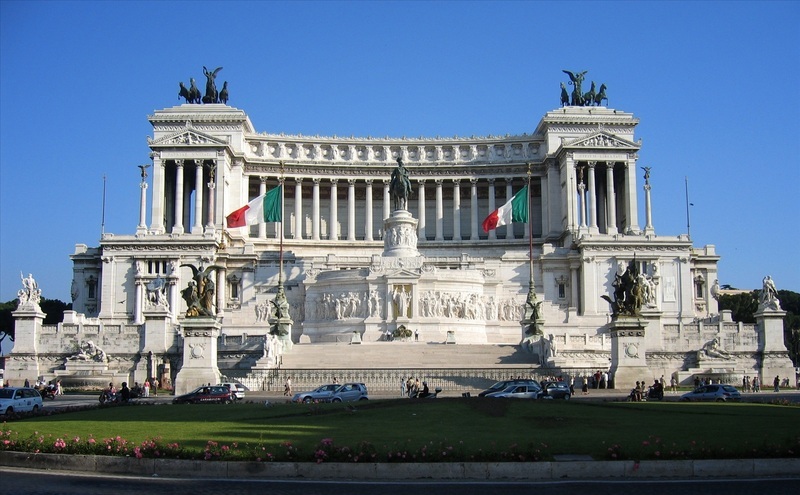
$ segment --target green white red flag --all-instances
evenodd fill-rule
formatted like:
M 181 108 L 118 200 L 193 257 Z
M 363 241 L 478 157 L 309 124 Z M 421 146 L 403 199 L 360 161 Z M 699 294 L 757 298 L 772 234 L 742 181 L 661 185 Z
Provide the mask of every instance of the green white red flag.
M 528 186 L 526 185 L 512 197 L 512 199 L 499 208 L 488 215 L 482 224 L 484 231 L 488 232 L 500 226 L 507 225 L 513 222 L 528 222 Z
M 231 213 L 226 217 L 227 227 L 232 228 L 243 227 L 254 224 L 270 222 L 278 222 L 282 221 L 282 210 L 281 206 L 282 192 L 282 187 L 280 186 L 272 189 L 266 193 L 257 197 L 244 206 Z

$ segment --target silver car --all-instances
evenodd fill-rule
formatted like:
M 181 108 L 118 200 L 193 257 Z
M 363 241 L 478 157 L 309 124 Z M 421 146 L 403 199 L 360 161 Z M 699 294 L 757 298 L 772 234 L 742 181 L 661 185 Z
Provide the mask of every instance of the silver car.
M 542 389 L 538 384 L 532 383 L 527 384 L 517 384 L 511 385 L 501 391 L 487 394 L 485 397 L 490 398 L 506 398 L 529 399 L 538 399 L 542 393 Z
M 15 413 L 28 412 L 37 413 L 43 406 L 42 398 L 38 391 L 32 388 L 26 387 L 17 388 L 13 387 L 0 388 L 0 413 L 7 416 Z
M 741 394 L 736 388 L 730 385 L 716 384 L 700 386 L 693 391 L 683 394 L 680 399 L 682 401 L 715 401 L 719 402 L 734 401 L 741 401 Z

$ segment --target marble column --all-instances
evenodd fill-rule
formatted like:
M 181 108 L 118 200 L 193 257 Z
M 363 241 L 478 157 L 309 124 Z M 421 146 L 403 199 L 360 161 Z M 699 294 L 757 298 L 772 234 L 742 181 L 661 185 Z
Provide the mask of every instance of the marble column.
M 506 197 L 505 202 L 511 201 L 513 197 L 513 193 L 512 180 L 511 178 L 506 178 Z M 506 232 L 505 239 L 515 239 L 514 230 L 514 226 L 513 222 L 505 226 L 506 228 Z
M 488 178 L 489 184 L 488 207 L 488 211 L 487 215 L 495 211 L 496 207 L 496 203 L 495 178 Z M 493 229 L 488 232 L 488 240 L 496 240 L 496 229 Z
M 549 212 L 550 204 L 549 191 L 548 176 L 547 173 L 540 178 L 541 192 L 542 197 L 541 202 L 542 208 L 541 212 L 542 222 L 542 233 L 541 238 L 547 238 L 550 231 L 550 221 L 549 223 L 550 216 Z
M 470 207 L 470 221 L 471 227 L 470 236 L 470 240 L 479 240 L 478 211 L 478 203 L 477 184 L 478 180 L 475 178 L 470 179 L 471 184 Z
M 173 225 L 172 232 L 174 234 L 180 234 L 184 233 L 183 222 L 183 210 L 184 170 L 184 160 L 175 160 L 176 164 L 175 209 L 175 221 Z
M 258 224 L 258 238 L 262 239 L 266 238 L 267 228 L 267 224 L 261 220 Z M 259 188 L 259 196 L 262 196 L 266 194 L 267 188 L 266 183 L 267 179 L 264 175 L 258 178 L 260 179 Z
M 348 218 L 347 241 L 356 241 L 355 216 L 355 179 L 348 179 Z
M 372 189 L 373 179 L 366 179 L 365 200 L 365 240 L 370 241 L 374 240 L 373 228 L 373 187 Z
M 217 316 L 222 316 L 226 308 L 227 292 L 227 270 L 224 268 L 220 268 L 222 269 L 217 270 Z
M 616 211 L 616 197 L 614 181 L 614 162 L 610 161 L 606 161 L 607 204 L 608 218 L 607 225 L 607 234 L 612 235 L 618 235 Z
M 653 225 L 652 224 L 651 197 L 651 186 L 648 182 L 644 185 L 645 195 L 645 205 L 646 219 L 645 234 L 650 235 L 655 234 Z
M 148 185 L 145 179 L 143 178 L 140 184 L 140 197 L 139 220 L 139 225 L 137 226 L 136 235 L 143 235 L 147 233 L 146 216 L 146 193 Z
M 312 178 L 312 240 L 320 240 L 320 199 L 319 190 L 320 178 Z
M 588 181 L 588 205 L 589 231 L 590 234 L 594 234 L 598 233 L 597 218 L 596 191 L 595 171 L 596 165 L 596 161 L 589 161 L 587 169 Z
M 570 307 L 578 309 L 579 303 L 579 276 L 577 267 L 572 266 L 570 267 L 571 287 L 571 300 L 568 307 Z
M 383 217 L 384 215 L 383 221 L 390 217 L 391 213 L 391 208 L 390 185 L 390 179 L 384 179 L 383 198 Z
M 165 170 L 164 161 L 160 158 L 160 154 L 154 151 L 150 155 L 153 161 L 153 186 L 152 199 L 151 230 L 157 234 L 163 234 L 165 229 L 164 222 L 165 194 Z
M 579 209 L 577 192 L 578 180 L 576 176 L 577 169 L 572 152 L 567 152 L 563 169 L 567 175 L 566 180 L 566 185 L 564 197 L 562 201 L 562 206 L 565 206 L 567 210 L 567 230 L 571 232 L 579 228 Z
M 460 183 L 459 179 L 453 179 L 453 241 L 461 241 L 461 216 L 460 193 Z
M 195 160 L 195 196 L 194 221 L 191 230 L 191 234 L 203 234 L 203 207 L 204 199 L 203 168 L 203 164 L 202 160 Z
M 295 204 L 294 202 L 295 225 L 293 238 L 298 239 L 303 239 L 303 226 L 302 203 L 302 178 L 296 178 L 295 181 Z
M 329 240 L 338 240 L 338 196 L 337 179 L 331 179 L 330 194 L 329 229 Z
M 418 182 L 418 238 L 421 242 L 426 240 L 426 214 L 425 179 L 419 179 Z
M 436 189 L 436 228 L 435 241 L 444 241 L 443 230 L 443 193 L 442 189 L 443 179 L 435 179 Z
M 635 157 L 630 157 L 625 163 L 625 188 L 626 210 L 626 233 L 638 233 L 640 229 L 638 222 L 638 204 L 635 185 L 636 183 L 636 168 Z
M 215 161 L 211 166 L 209 181 L 207 185 L 209 193 L 208 202 L 208 219 L 206 229 L 206 233 L 214 233 L 216 230 L 216 197 L 215 193 L 217 176 L 216 172 L 218 168 Z

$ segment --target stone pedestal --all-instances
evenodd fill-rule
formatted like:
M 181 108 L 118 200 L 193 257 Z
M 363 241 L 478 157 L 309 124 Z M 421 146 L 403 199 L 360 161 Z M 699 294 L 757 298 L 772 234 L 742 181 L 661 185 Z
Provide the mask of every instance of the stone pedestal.
M 647 366 L 646 361 L 645 330 L 648 322 L 638 318 L 627 317 L 621 317 L 611 322 L 610 334 L 612 343 L 611 364 L 611 373 L 615 388 L 624 390 L 635 387 L 635 382 L 643 380 L 647 381 L 653 378 Z
M 785 311 L 761 306 L 755 314 L 757 329 L 759 335 L 758 348 L 762 359 L 761 376 L 762 390 L 770 390 L 775 377 L 779 376 L 781 381 L 786 378 L 790 378 L 790 383 L 795 384 L 795 371 L 784 342 L 784 323 Z
M 15 336 L 14 347 L 10 355 L 6 359 L 4 382 L 9 383 L 13 386 L 22 386 L 27 378 L 31 384 L 35 383 L 40 373 L 39 370 L 37 344 L 39 335 L 45 315 L 38 304 L 32 303 L 20 304 L 18 309 L 12 312 L 15 328 Z
M 395 210 L 384 222 L 384 257 L 416 257 L 420 255 L 417 249 L 417 227 L 418 221 L 412 217 L 411 213 L 406 210 Z
M 141 350 L 144 356 L 151 352 L 156 356 L 160 356 L 167 352 L 173 343 L 172 340 L 173 332 L 169 331 L 171 324 L 171 315 L 166 308 L 154 308 L 143 311 L 144 321 L 144 337 Z
M 175 378 L 175 391 L 176 395 L 188 393 L 203 384 L 218 384 L 221 380 L 221 376 L 217 362 L 217 344 L 220 333 L 221 324 L 213 317 L 199 317 L 197 318 L 186 318 L 181 323 L 181 329 L 184 337 L 182 365 Z

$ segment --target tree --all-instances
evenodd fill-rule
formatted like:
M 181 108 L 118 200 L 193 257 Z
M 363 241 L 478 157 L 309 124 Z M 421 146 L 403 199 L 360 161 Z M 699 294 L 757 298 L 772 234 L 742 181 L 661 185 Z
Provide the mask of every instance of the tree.
M 753 291 L 748 293 L 728 294 L 721 295 L 719 299 L 719 311 L 728 310 L 732 311 L 732 316 L 734 321 L 746 323 L 755 323 L 755 319 L 754 315 L 758 307 L 758 291 Z
M 784 341 L 791 359 L 796 367 L 800 365 L 800 293 L 786 290 L 778 290 L 778 299 L 783 310 L 787 313 L 784 319 Z M 755 323 L 754 315 L 758 308 L 758 301 L 759 291 L 751 291 L 753 292 L 719 296 L 719 310 L 732 310 L 734 321 L 740 321 L 746 323 Z
M 18 307 L 19 303 L 19 299 L 14 299 L 4 303 L 0 303 L 0 347 L 6 339 L 14 342 L 15 332 L 15 328 L 14 319 L 12 314 Z M 63 321 L 63 313 L 67 310 L 71 310 L 72 305 L 56 299 L 50 299 L 42 298 L 40 304 L 41 309 L 46 315 L 43 324 L 48 325 L 54 325 Z

